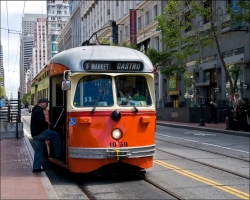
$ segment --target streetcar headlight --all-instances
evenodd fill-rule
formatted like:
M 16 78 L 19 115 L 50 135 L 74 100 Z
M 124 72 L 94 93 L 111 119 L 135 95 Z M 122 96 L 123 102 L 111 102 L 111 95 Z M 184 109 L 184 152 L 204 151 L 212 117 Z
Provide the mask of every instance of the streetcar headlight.
M 121 138 L 122 136 L 123 135 L 121 130 L 119 129 L 115 129 L 111 132 L 113 133 L 111 134 L 113 139 L 117 140 Z

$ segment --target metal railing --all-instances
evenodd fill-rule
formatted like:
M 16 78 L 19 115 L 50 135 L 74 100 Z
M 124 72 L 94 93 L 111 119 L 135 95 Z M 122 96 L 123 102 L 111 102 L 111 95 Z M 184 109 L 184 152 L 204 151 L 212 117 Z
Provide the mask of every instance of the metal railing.
M 12 122 L 16 123 L 16 137 L 18 140 L 18 123 L 22 122 L 21 121 L 21 100 L 19 99 L 17 100 L 8 100 L 6 106 L 1 106 L 0 109 L 0 121 L 3 122 Z

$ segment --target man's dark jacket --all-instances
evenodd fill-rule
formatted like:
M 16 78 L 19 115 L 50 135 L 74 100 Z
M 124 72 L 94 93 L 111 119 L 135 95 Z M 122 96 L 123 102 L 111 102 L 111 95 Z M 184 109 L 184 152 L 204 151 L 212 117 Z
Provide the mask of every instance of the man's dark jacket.
M 41 107 L 37 105 L 35 105 L 32 110 L 31 119 L 30 127 L 31 131 L 31 133 L 32 137 L 38 135 L 45 130 L 48 129 L 48 123 L 45 119 L 45 115 L 44 115 L 42 107 Z
M 216 114 L 216 108 L 214 104 L 209 105 L 211 106 L 210 111 L 211 116 L 212 115 Z

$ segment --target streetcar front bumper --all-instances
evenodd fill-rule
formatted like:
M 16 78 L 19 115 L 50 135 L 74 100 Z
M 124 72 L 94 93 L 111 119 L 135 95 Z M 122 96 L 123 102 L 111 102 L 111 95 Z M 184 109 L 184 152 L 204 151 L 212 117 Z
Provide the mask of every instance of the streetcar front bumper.
M 69 158 L 73 158 L 92 159 L 96 159 L 115 158 L 119 157 L 122 158 L 137 158 L 142 157 L 153 156 L 155 153 L 155 145 L 151 145 L 149 146 L 132 147 L 114 148 L 109 148 L 111 147 L 105 148 L 83 148 L 73 147 L 69 147 Z

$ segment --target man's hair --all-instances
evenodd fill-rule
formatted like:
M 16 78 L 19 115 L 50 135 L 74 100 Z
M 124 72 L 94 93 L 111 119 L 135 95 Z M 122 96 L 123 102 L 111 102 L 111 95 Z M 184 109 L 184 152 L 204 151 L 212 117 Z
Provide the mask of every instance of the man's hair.
M 132 88 L 132 83 L 129 81 L 125 81 L 124 84 L 124 86 L 131 86 Z

